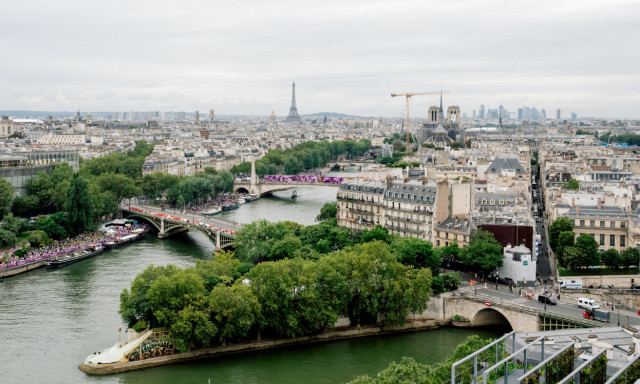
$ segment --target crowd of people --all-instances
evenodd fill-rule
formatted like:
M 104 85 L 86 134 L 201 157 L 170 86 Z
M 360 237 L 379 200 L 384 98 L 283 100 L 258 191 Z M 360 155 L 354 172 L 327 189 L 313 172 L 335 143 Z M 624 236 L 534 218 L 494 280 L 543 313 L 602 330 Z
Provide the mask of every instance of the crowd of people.
M 51 244 L 42 246 L 31 250 L 21 257 L 14 252 L 23 247 L 18 246 L 6 251 L 0 255 L 0 269 L 10 268 L 34 262 L 77 250 L 93 244 L 102 243 L 124 235 L 128 234 L 133 230 L 139 228 L 148 228 L 144 225 L 127 226 L 111 227 L 108 232 L 102 230 L 81 234 L 75 237 L 58 240 L 53 241 Z M 26 239 L 23 246 L 32 247 Z
M 210 198 L 202 202 L 198 203 L 193 203 L 187 204 L 184 208 L 179 211 L 182 213 L 194 213 L 198 214 L 201 213 L 206 212 L 219 207 L 226 206 L 236 203 L 239 198 L 243 197 L 243 195 L 234 193 L 230 194 L 226 193 L 216 198 Z

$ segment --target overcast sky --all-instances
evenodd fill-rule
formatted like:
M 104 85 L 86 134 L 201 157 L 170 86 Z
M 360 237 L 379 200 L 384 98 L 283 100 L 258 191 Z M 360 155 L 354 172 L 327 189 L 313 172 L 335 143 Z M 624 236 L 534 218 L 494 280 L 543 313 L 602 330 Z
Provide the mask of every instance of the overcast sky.
M 328 111 L 371 116 L 402 116 L 404 99 L 390 97 L 390 93 L 447 90 L 444 106 L 456 104 L 468 115 L 481 104 L 493 109 L 501 104 L 512 111 L 523 105 L 547 109 L 547 114 L 555 116 L 555 108 L 561 108 L 566 118 L 572 110 L 583 116 L 640 118 L 640 0 L 534 0 L 349 1 L 345 0 L 286 1 L 274 0 L 207 1 L 125 0 L 23 0 L 3 2 L 0 26 L 0 109 L 108 111 L 152 110 L 206 112 L 213 107 L 217 114 L 268 115 L 273 108 L 280 117 L 289 112 L 292 79 L 296 80 L 297 102 L 300 114 Z M 428 105 L 440 102 L 437 96 L 416 96 L 412 102 L 411 117 L 426 117 Z

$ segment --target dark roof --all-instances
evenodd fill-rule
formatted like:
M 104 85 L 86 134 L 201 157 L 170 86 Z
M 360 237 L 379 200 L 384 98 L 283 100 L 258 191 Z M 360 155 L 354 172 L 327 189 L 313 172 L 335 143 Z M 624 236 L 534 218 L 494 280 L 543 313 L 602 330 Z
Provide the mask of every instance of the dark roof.
M 486 172 L 492 174 L 497 174 L 501 173 L 505 169 L 510 169 L 508 170 L 514 169 L 517 174 L 525 174 L 526 172 L 522 166 L 517 159 L 513 158 L 496 158 L 489 166 Z

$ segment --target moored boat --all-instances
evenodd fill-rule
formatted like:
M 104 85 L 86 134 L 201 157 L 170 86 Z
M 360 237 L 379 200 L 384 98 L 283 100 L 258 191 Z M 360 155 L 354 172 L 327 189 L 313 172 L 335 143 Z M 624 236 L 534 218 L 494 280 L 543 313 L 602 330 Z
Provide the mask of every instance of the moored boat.
M 236 203 L 237 205 L 241 205 L 246 203 L 246 200 L 243 198 L 239 198 L 236 201 Z
M 228 211 L 233 210 L 238 208 L 238 205 L 236 203 L 232 203 L 227 205 L 222 206 L 222 211 Z
M 145 229 L 136 229 L 132 231 L 131 230 L 131 234 L 113 239 L 114 240 L 107 241 L 103 243 L 104 248 L 109 249 L 115 248 L 120 246 L 126 244 L 136 241 L 145 237 L 147 232 Z
M 251 202 L 259 199 L 259 195 L 255 193 L 251 193 L 253 194 L 249 194 L 246 196 L 245 197 L 246 202 Z
M 46 262 L 46 268 L 57 268 L 91 257 L 101 254 L 104 250 L 104 246 L 97 244 L 99 245 L 94 245 L 78 250 L 66 253 L 58 256 Z
M 219 207 L 214 207 L 214 208 L 204 212 L 202 212 L 202 215 L 209 217 L 216 214 L 220 213 L 223 210 Z

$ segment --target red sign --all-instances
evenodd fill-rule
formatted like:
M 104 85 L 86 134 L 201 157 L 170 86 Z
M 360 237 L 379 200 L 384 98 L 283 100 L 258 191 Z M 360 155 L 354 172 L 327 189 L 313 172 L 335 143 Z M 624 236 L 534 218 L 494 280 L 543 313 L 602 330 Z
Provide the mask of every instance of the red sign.
M 485 301 L 485 305 L 487 306 L 491 306 L 491 303 L 489 301 Z

